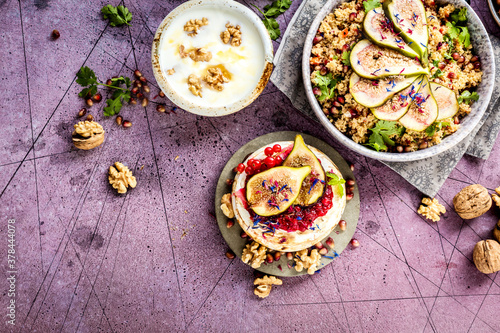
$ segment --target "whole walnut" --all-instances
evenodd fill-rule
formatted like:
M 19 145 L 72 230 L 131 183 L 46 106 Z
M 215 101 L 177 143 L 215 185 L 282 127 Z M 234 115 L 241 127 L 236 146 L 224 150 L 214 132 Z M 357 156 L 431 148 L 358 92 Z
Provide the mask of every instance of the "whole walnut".
M 84 150 L 89 150 L 97 147 L 102 144 L 104 140 L 105 132 L 102 126 L 96 122 L 92 121 L 81 121 L 74 125 L 74 130 L 72 134 L 72 141 L 76 148 Z
M 500 242 L 500 220 L 499 220 L 495 227 L 495 229 L 493 231 L 493 235 L 495 239 L 499 242 Z
M 471 185 L 464 188 L 454 197 L 453 202 L 455 209 L 459 216 L 465 219 L 472 219 L 478 217 L 482 215 L 490 209 L 492 204 L 492 200 L 486 188 L 478 184 L 474 184 L 476 185 Z
M 500 244 L 493 240 L 484 240 L 477 243 L 474 248 L 473 255 L 473 260 L 478 270 L 483 273 L 488 274 L 500 271 Z

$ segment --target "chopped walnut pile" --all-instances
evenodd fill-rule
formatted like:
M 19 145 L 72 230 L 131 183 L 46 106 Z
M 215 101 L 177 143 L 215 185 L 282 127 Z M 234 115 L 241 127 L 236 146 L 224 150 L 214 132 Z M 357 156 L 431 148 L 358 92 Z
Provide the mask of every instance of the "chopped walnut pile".
M 187 22 L 184 26 L 184 31 L 188 32 L 188 36 L 192 36 L 190 37 L 196 36 L 201 27 L 207 25 L 209 23 L 207 18 L 202 18 L 201 20 L 199 19 L 192 19 Z
M 115 162 L 114 166 L 110 166 L 108 179 L 113 188 L 117 189 L 118 193 L 123 194 L 127 192 L 127 187 L 135 188 L 137 184 L 136 178 L 135 178 L 130 170 L 126 166 L 119 162 Z
M 197 96 L 202 97 L 202 91 L 201 80 L 196 75 L 192 74 L 188 76 L 188 85 L 189 89 L 193 95 Z
M 496 194 L 492 194 L 492 199 L 494 202 L 496 206 L 500 208 L 500 187 L 497 187 L 495 190 Z
M 220 36 L 223 43 L 226 44 L 230 43 L 232 47 L 236 47 L 241 45 L 241 32 L 240 27 L 239 25 L 235 26 L 230 25 L 229 21 L 226 25 L 226 30 L 222 32 Z
M 179 53 L 181 58 L 185 58 L 189 56 L 193 61 L 198 62 L 202 61 L 207 62 L 211 60 L 212 58 L 212 53 L 204 48 L 195 48 L 188 52 L 186 52 L 184 45 L 180 45 L 179 48 Z
M 250 244 L 247 244 L 242 253 L 242 260 L 244 263 L 249 264 L 253 269 L 259 268 L 264 261 L 266 257 L 267 248 L 254 241 Z
M 224 194 L 221 199 L 221 205 L 220 207 L 225 216 L 226 216 L 229 218 L 234 218 L 235 215 L 232 207 L 231 198 L 231 193 L 226 193 L 228 194 Z
M 173 68 L 168 70 L 167 69 L 167 74 L 170 75 L 176 74 L 175 73 L 175 69 Z
M 208 69 L 208 73 L 203 79 L 209 86 L 216 90 L 221 91 L 224 89 L 223 84 L 229 82 L 229 79 L 224 76 L 220 68 L 216 67 Z
M 318 251 L 318 249 L 313 249 L 308 257 L 308 249 L 304 249 L 295 253 L 295 257 L 294 259 L 296 264 L 295 268 L 297 272 L 301 272 L 305 268 L 307 269 L 307 273 L 311 275 L 315 273 L 318 269 L 320 265 L 321 256 Z
M 272 285 L 282 285 L 282 280 L 273 276 L 269 276 L 265 275 L 263 278 L 258 278 L 254 281 L 254 285 L 256 286 L 254 290 L 254 294 L 261 298 L 265 298 L 266 297 L 270 294 L 272 287 Z
M 95 148 L 102 144 L 104 140 L 104 136 L 105 132 L 102 126 L 96 122 L 92 121 L 81 121 L 74 125 L 74 130 L 72 134 L 72 141 L 76 148 L 84 150 L 87 150 Z
M 436 222 L 440 220 L 440 215 L 446 213 L 446 210 L 444 206 L 440 204 L 436 198 L 432 199 L 428 198 L 423 198 L 421 202 L 425 205 L 420 205 L 417 212 L 428 219 L 432 220 L 432 221 Z M 426 205 L 428 206 L 423 206 Z

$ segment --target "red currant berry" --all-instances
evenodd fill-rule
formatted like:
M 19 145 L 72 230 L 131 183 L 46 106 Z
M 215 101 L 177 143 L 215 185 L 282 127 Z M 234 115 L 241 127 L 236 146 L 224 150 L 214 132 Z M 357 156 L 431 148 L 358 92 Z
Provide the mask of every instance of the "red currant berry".
M 245 170 L 245 171 L 248 175 L 252 175 L 254 171 L 252 167 L 251 166 L 247 166 Z
M 275 159 L 273 157 L 269 156 L 264 160 L 264 163 L 268 166 L 266 167 L 270 168 L 274 167 L 276 163 L 275 164 Z
M 245 171 L 245 165 L 243 163 L 239 163 L 241 164 L 238 164 L 237 169 L 238 172 L 241 173 Z
M 273 153 L 273 149 L 272 147 L 268 147 L 264 149 L 266 150 L 264 151 L 266 156 L 272 156 L 274 152 Z
M 262 172 L 268 169 L 268 166 L 264 163 L 262 163 L 259 171 Z
M 248 164 L 255 170 L 259 170 L 261 166 L 261 161 L 259 160 L 253 160 L 251 161 L 253 162 Z
M 277 156 L 273 159 L 275 160 L 275 165 L 277 166 L 282 164 L 283 163 L 283 159 L 279 156 Z
M 280 152 L 281 152 L 281 146 L 279 144 L 275 144 L 273 147 L 273 151 L 277 153 Z

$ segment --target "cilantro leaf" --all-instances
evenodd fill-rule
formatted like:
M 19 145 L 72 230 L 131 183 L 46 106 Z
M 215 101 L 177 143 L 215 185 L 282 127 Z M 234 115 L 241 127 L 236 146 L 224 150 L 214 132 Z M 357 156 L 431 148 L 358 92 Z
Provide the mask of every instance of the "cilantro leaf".
M 124 102 L 129 102 L 131 97 L 131 92 L 127 89 L 123 89 L 119 86 L 124 83 L 128 89 L 130 86 L 130 79 L 127 77 L 120 76 L 122 77 L 112 79 L 112 85 L 110 86 L 117 88 L 113 93 L 111 99 L 106 99 L 107 106 L 103 108 L 104 114 L 106 116 L 112 116 L 120 112 Z
M 474 101 L 477 101 L 479 98 L 479 94 L 476 92 L 471 92 L 467 90 L 465 90 L 457 99 L 459 104 L 463 103 L 470 104 Z
M 253 4 L 252 4 L 264 17 L 262 21 L 267 30 L 272 40 L 275 40 L 280 37 L 281 33 L 280 29 L 279 28 L 279 23 L 272 17 L 267 17 L 258 7 Z
M 439 65 L 439 60 L 433 60 L 433 65 L 436 67 L 440 66 Z
M 319 101 L 324 101 L 324 100 L 333 98 L 335 94 L 335 87 L 339 80 L 336 78 L 334 78 L 332 73 L 328 73 L 327 75 L 321 75 L 319 71 L 314 72 L 315 75 L 313 80 L 312 78 L 312 83 L 320 89 L 322 93 L 318 98 Z
M 363 5 L 366 13 L 367 13 L 371 10 L 372 10 L 381 6 L 381 4 L 379 0 L 367 0 L 363 2 Z
M 288 9 L 289 9 L 293 1 L 289 0 L 276 0 L 272 4 L 264 6 L 264 11 L 263 15 L 269 18 L 274 18 L 282 14 Z
M 454 25 L 465 26 L 466 26 L 467 22 L 467 10 L 464 6 L 463 8 L 459 9 L 458 8 L 453 11 L 450 16 L 451 21 Z
M 109 4 L 100 9 L 104 19 L 109 19 L 110 25 L 113 27 L 120 26 L 124 24 L 130 25 L 129 23 L 132 19 L 132 14 L 126 7 L 121 5 L 114 7 Z
M 450 22 L 447 22 L 446 25 L 449 28 L 447 33 L 448 35 L 452 40 L 458 38 L 460 31 L 457 27 Z
M 447 22 L 446 25 L 448 27 L 448 31 L 447 33 L 449 37 L 453 40 L 458 39 L 459 42 L 466 47 L 470 46 L 471 42 L 470 41 L 470 35 L 469 31 L 467 27 L 457 26 L 456 26 L 450 22 Z
M 77 77 L 76 82 L 82 86 L 86 86 L 90 85 L 95 84 L 97 83 L 97 79 L 95 74 L 93 70 L 86 66 L 81 68 L 77 74 Z
M 347 66 L 351 66 L 350 59 L 350 57 L 351 51 L 344 51 L 341 56 L 342 60 L 342 63 Z
M 397 125 L 397 122 L 389 121 L 379 120 L 376 124 L 374 128 L 370 129 L 372 133 L 369 138 L 369 142 L 367 145 L 373 148 L 378 151 L 384 150 L 388 149 L 387 145 L 394 146 L 395 142 L 390 138 L 396 135 L 401 137 L 405 129 Z
M 326 174 L 329 179 L 327 183 L 327 184 L 332 186 L 336 186 L 339 191 L 339 195 L 342 197 L 344 194 L 344 189 L 342 185 L 346 182 L 345 179 L 341 178 L 336 174 L 328 172 L 326 172 Z
M 425 131 L 426 135 L 429 137 L 433 137 L 436 132 L 441 130 L 444 127 L 446 127 L 450 125 L 450 123 L 448 122 L 435 122 L 429 126 Z
M 431 79 L 433 79 L 441 76 L 445 74 L 444 73 L 441 69 L 438 68 L 432 76 Z

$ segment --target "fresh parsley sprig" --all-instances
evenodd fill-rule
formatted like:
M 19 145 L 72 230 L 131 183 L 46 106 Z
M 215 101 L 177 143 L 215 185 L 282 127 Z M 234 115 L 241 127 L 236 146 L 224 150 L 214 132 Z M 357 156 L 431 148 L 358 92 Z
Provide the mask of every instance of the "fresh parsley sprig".
M 450 126 L 450 123 L 448 122 L 435 122 L 429 126 L 425 131 L 426 135 L 429 137 L 433 137 L 436 132 L 441 130 L 444 127 Z
M 468 48 L 471 44 L 470 39 L 470 35 L 469 31 L 467 27 L 467 11 L 466 7 L 461 9 L 456 9 L 450 16 L 451 21 L 446 23 L 448 30 L 447 35 L 453 40 L 458 39 L 459 43 Z
M 111 98 L 106 101 L 108 107 L 104 107 L 104 116 L 111 116 L 119 113 L 121 109 L 123 101 L 128 102 L 130 101 L 131 93 L 129 89 L 131 85 L 131 80 L 127 77 L 120 77 L 111 79 L 111 85 L 106 84 L 99 82 L 93 70 L 86 66 L 81 68 L 77 75 L 76 82 L 84 87 L 79 94 L 80 97 L 86 98 L 90 96 L 96 95 L 98 86 L 104 86 L 114 90 Z M 121 87 L 124 83 L 125 88 Z
M 395 142 L 390 138 L 396 135 L 402 136 L 404 132 L 404 127 L 398 126 L 396 122 L 381 120 L 379 120 L 376 124 L 374 128 L 370 129 L 372 133 L 369 138 L 369 142 L 367 145 L 373 148 L 377 151 L 385 151 L 388 149 L 387 145 L 394 146 Z
M 264 6 L 264 12 L 262 11 L 256 6 L 252 4 L 264 17 L 262 21 L 268 32 L 272 40 L 276 40 L 280 37 L 281 33 L 278 23 L 275 18 L 282 14 L 288 9 L 290 8 L 292 1 L 290 0 L 276 0 L 272 4 Z
M 318 98 L 319 101 L 324 101 L 324 100 L 333 98 L 335 94 L 335 89 L 337 82 L 338 84 L 339 79 L 335 78 L 331 72 L 326 75 L 321 75 L 319 71 L 314 71 L 315 77 L 311 80 L 315 87 L 317 87 L 321 90 L 321 94 Z
M 337 187 L 340 196 L 342 197 L 344 194 L 344 189 L 342 185 L 346 182 L 345 179 L 341 178 L 336 174 L 328 172 L 326 172 L 327 177 L 329 178 L 326 184 Z
M 462 92 L 462 93 L 458 98 L 457 100 L 459 104 L 464 103 L 468 104 L 470 105 L 473 101 L 477 101 L 479 98 L 479 94 L 476 92 L 471 92 L 467 90 L 466 90 Z
M 104 19 L 109 19 L 110 24 L 112 27 L 121 26 L 125 24 L 129 26 L 132 25 L 128 23 L 132 21 L 132 14 L 126 7 L 121 5 L 114 7 L 109 4 L 100 9 Z

